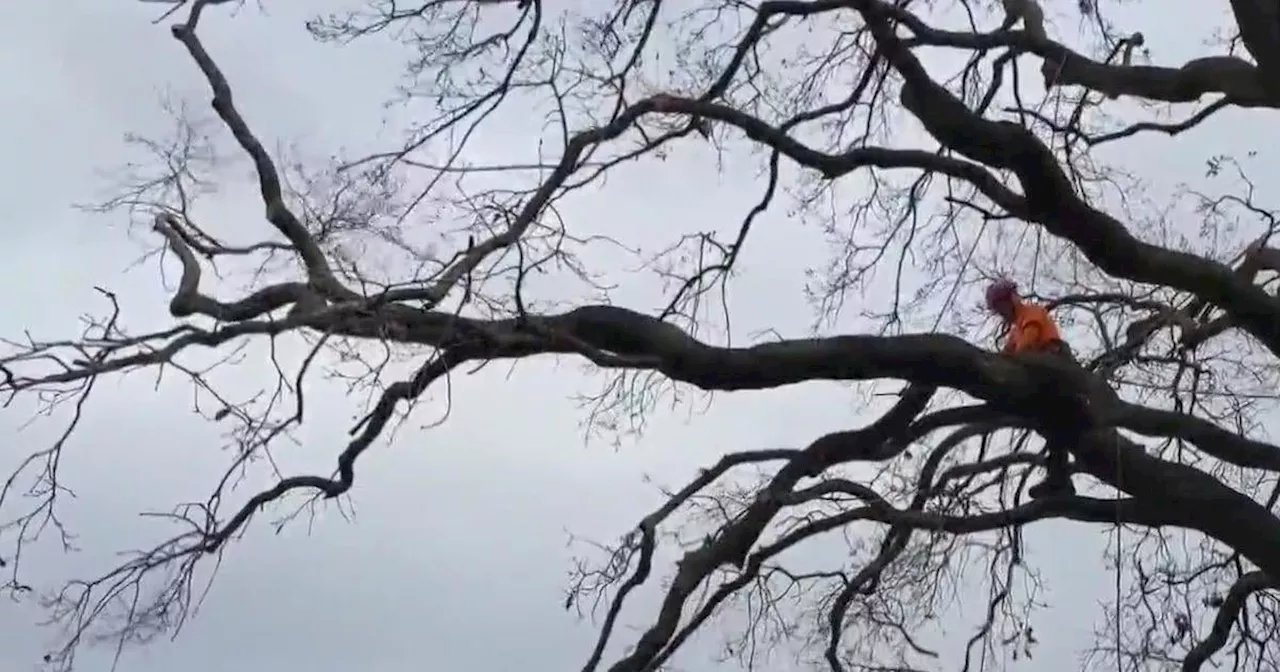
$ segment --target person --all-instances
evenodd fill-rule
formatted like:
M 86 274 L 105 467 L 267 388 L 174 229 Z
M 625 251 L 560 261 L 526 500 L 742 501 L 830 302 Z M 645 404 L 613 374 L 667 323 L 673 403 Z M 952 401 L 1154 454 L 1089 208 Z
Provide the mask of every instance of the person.
M 988 308 L 1003 320 L 1006 330 L 1002 352 L 1013 355 L 1035 352 L 1058 354 L 1071 357 L 1070 348 L 1063 339 L 1056 323 L 1044 306 L 1026 301 L 1019 295 L 1016 283 L 1006 279 L 994 281 L 987 289 L 986 300 Z
M 1005 326 L 1004 341 L 1000 351 L 1008 355 L 1039 357 L 1047 355 L 1067 361 L 1073 365 L 1078 366 L 1069 346 L 1062 337 L 1058 326 L 1044 306 L 1026 301 L 1019 295 L 1016 283 L 1007 279 L 1000 279 L 989 285 L 986 291 L 986 306 L 1002 320 Z M 1028 493 L 1033 499 L 1053 495 L 1075 493 L 1071 480 L 1069 444 L 1074 438 L 1073 430 L 1082 428 L 1068 427 L 1054 428 L 1053 436 L 1046 436 L 1047 462 L 1045 479 L 1028 489 Z M 1072 414 L 1064 413 L 1061 417 L 1065 423 Z

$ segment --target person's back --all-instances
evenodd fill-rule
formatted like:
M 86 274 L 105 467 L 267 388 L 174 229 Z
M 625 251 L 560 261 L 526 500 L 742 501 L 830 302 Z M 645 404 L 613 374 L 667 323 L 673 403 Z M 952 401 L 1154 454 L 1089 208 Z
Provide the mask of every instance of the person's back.
M 1065 347 L 1058 328 L 1046 309 L 1040 305 L 1023 301 L 1015 295 L 1011 299 L 1011 316 L 1007 318 L 1009 328 L 1002 350 L 1010 354 L 1021 354 L 1031 352 L 1053 352 Z

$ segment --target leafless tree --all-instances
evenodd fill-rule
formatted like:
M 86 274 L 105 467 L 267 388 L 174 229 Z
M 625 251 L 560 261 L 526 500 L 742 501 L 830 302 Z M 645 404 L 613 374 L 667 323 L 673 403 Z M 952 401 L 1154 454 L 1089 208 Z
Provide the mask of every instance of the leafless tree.
M 658 670 L 682 644 L 724 612 L 746 614 L 725 630 L 730 652 L 748 662 L 761 650 L 790 645 L 831 670 L 952 669 L 1034 655 L 1033 596 L 1013 587 L 1037 576 L 1023 556 L 1019 531 L 1038 520 L 1067 519 L 1125 533 L 1112 561 L 1124 572 L 1085 665 L 1116 670 L 1199 669 L 1210 659 L 1250 670 L 1280 668 L 1278 448 L 1265 440 L 1280 367 L 1280 253 L 1268 245 L 1277 225 L 1239 157 L 1211 156 L 1204 189 L 1189 187 L 1162 208 L 1134 197 L 1143 180 L 1103 161 L 1100 147 L 1149 135 L 1180 136 L 1223 109 L 1280 107 L 1280 8 L 1267 0 L 1232 0 L 1213 55 L 1183 63 L 1148 64 L 1143 34 L 1114 25 L 1107 3 L 1046 3 L 1047 28 L 1020 3 L 863 0 L 624 0 L 585 4 L 587 15 L 546 0 L 515 2 L 353 0 L 351 14 L 318 18 L 307 27 L 318 40 L 395 39 L 410 52 L 405 98 L 430 109 L 402 147 L 330 165 L 282 159 L 259 139 L 200 34 L 201 17 L 235 3 L 175 2 L 171 33 L 206 78 L 218 127 L 174 104 L 175 135 L 130 140 L 153 154 L 98 211 L 145 223 L 155 268 L 181 269 L 164 330 L 135 334 L 115 292 L 100 289 L 109 310 L 77 336 L 9 341 L 0 368 L 9 400 L 67 420 L 66 440 L 100 380 L 144 368 L 180 373 L 192 383 L 200 412 L 227 427 L 237 458 L 206 499 L 168 512 L 184 531 L 98 575 L 57 589 L 46 604 L 67 637 L 45 662 L 69 670 L 79 646 L 101 637 L 134 643 L 178 627 L 192 606 L 194 574 L 259 516 L 324 504 L 351 489 L 361 456 L 423 395 L 463 365 L 555 355 L 586 362 L 614 378 L 589 412 L 639 414 L 680 390 L 743 391 L 838 379 L 897 396 L 877 421 L 785 450 L 743 445 L 681 487 L 599 557 L 583 558 L 567 605 L 599 616 L 600 639 L 583 670 Z M 582 251 L 601 241 L 578 235 L 559 207 L 634 161 L 656 161 L 692 142 L 762 166 L 763 190 L 743 219 L 688 223 L 687 234 L 638 265 L 668 287 L 665 309 L 648 311 L 613 303 Z M 833 243 L 829 259 L 814 259 L 809 295 L 818 335 L 726 347 L 712 320 L 754 222 L 785 208 L 789 221 L 820 225 Z M 303 382 L 325 370 L 370 399 L 331 475 L 281 474 L 273 488 L 245 493 L 238 479 L 304 420 Z M 1056 311 L 1093 378 L 994 353 L 966 296 L 994 274 L 1013 274 Z M 62 440 L 33 454 L 4 487 L 10 591 L 27 592 L 20 550 L 57 519 Z M 252 162 L 266 222 L 260 242 L 234 243 L 194 207 L 212 186 L 223 135 Z M 524 106 L 549 113 L 541 152 L 495 167 L 467 157 L 468 137 L 499 109 Z M 209 374 L 243 344 L 290 337 L 310 348 L 295 366 L 256 371 L 268 393 L 244 403 L 222 393 Z M 958 580 L 991 584 L 985 622 L 964 651 L 932 652 L 918 641 Z M 1071 453 L 1081 494 L 1028 501 L 1024 484 L 1041 465 L 1037 437 L 1060 427 L 1053 415 L 1087 410 Z M 623 649 L 612 647 L 623 602 L 640 585 L 665 579 L 660 610 Z M 842 532 L 850 547 L 840 563 L 821 570 L 790 565 L 787 550 Z M 578 278 L 601 299 L 571 302 L 526 288 L 528 276 L 549 273 Z M 224 263 L 249 273 L 236 299 L 214 299 L 207 273 Z M 854 300 L 862 306 L 861 333 L 841 332 L 834 317 Z M 1088 410 L 1071 406 L 1089 381 L 1106 380 L 1116 395 L 1092 395 Z M 877 272 L 892 279 L 893 297 L 859 295 Z M 1081 24 L 1079 45 L 1054 41 L 1055 21 Z

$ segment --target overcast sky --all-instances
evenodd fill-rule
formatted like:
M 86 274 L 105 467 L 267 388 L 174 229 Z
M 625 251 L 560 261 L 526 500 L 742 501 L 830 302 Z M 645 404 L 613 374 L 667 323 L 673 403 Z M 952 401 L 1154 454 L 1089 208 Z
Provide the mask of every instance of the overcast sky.
M 561 608 L 571 558 L 570 533 L 606 542 L 618 538 L 660 501 L 652 482 L 677 485 L 728 450 L 801 446 L 824 432 L 863 422 L 848 391 L 835 384 L 719 397 L 708 413 L 654 411 L 643 439 L 615 448 L 605 441 L 584 442 L 584 412 L 570 397 L 600 386 L 575 364 L 543 361 L 491 368 L 453 383 L 451 416 L 444 426 L 422 431 L 443 409 L 439 396 L 417 414 L 390 448 L 380 447 L 361 461 L 352 523 L 330 511 L 309 528 L 304 520 L 273 536 L 264 525 L 229 550 L 205 607 L 178 639 L 128 653 L 121 669 L 131 672 L 245 670 L 491 671 L 580 669 L 595 631 Z M 93 198 L 102 185 L 99 171 L 121 162 L 124 132 L 162 133 L 170 122 L 157 104 L 163 91 L 204 110 L 210 94 L 166 26 L 151 25 L 156 6 L 122 0 L 4 3 L 0 13 L 0 139 L 7 168 L 0 190 L 8 237 L 2 274 L 11 290 L 0 296 L 4 335 L 70 336 L 81 313 L 102 307 L 94 284 L 119 292 L 134 328 L 164 324 L 167 293 L 158 285 L 155 261 L 130 269 L 147 240 L 130 236 L 123 216 L 87 216 L 70 205 Z M 114 552 L 138 547 L 159 533 L 135 513 L 205 496 L 225 462 L 216 429 L 190 414 L 186 385 L 137 375 L 104 382 L 66 456 L 65 477 L 79 496 L 64 509 L 82 552 L 67 555 L 45 547 L 26 558 L 31 581 L 43 587 L 108 566 Z M 344 4 L 328 0 L 227 17 L 226 8 L 210 10 L 201 29 L 208 48 L 232 80 L 241 109 L 269 143 L 294 142 L 317 154 L 377 148 L 383 101 L 398 73 L 400 52 L 376 42 L 339 49 L 312 43 L 301 26 L 307 10 Z M 714 154 L 681 153 L 679 162 L 636 168 L 608 185 L 608 198 L 582 197 L 572 206 L 576 230 L 623 232 L 632 243 L 656 247 L 706 218 L 739 218 L 760 193 L 754 166 L 717 166 Z M 1109 582 L 1096 553 L 1102 532 L 1048 523 L 1030 532 L 1031 560 L 1043 569 L 1051 608 L 1036 617 L 1043 644 L 1035 669 L 1051 672 L 1075 669 L 1074 656 L 1087 643 Z M 796 229 L 776 214 L 757 229 L 736 288 L 734 332 L 740 340 L 764 328 L 801 336 L 810 317 L 800 298 L 805 257 L 822 249 L 820 233 Z M 1238 113 L 1181 139 L 1143 144 L 1124 157 L 1127 166 L 1165 190 L 1203 175 L 1203 161 L 1210 153 L 1247 150 L 1261 113 Z M 334 386 L 317 382 L 299 445 L 282 448 L 291 469 L 328 471 L 357 407 Z M 1184 28 L 1213 21 L 1223 4 L 1179 0 L 1128 17 L 1163 63 L 1180 62 L 1203 48 Z M 33 625 L 41 613 L 29 604 L 0 603 L 0 669 L 24 670 L 38 661 L 47 632 Z M 265 227 L 252 192 L 232 188 L 213 200 L 204 217 L 240 221 L 225 227 Z M 5 442 L 0 461 L 5 467 L 52 437 L 57 425 L 38 426 Z M 694 672 L 716 669 L 714 640 L 690 645 L 679 664 Z M 523 136 L 515 125 L 489 131 L 474 151 L 495 153 Z M 246 391 L 271 380 L 262 360 L 249 360 L 235 374 Z M 984 605 L 976 592 L 954 622 L 950 653 Z M 652 597 L 634 602 L 628 621 L 646 624 L 654 613 Z M 81 670 L 106 669 L 109 649 L 86 652 Z M 6 428 L 21 423 L 20 408 L 2 415 Z M 1273 174 L 1280 166 L 1261 164 L 1256 174 Z

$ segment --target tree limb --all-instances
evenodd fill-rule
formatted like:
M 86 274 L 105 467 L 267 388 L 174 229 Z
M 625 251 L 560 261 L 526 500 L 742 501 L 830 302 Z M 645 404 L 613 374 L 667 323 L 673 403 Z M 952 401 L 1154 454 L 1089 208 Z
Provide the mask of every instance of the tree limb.
M 1275 582 L 1265 572 L 1253 571 L 1243 575 L 1233 584 L 1218 610 L 1209 634 L 1192 648 L 1183 661 L 1182 672 L 1198 672 L 1211 656 L 1221 650 L 1227 643 L 1232 629 L 1245 606 L 1245 602 L 1249 596 L 1258 591 L 1277 587 Z
M 1075 193 L 1075 188 L 1050 149 L 1025 128 L 1015 123 L 989 121 L 971 111 L 964 103 L 932 79 L 919 60 L 898 37 L 891 22 L 895 12 L 882 0 L 850 0 L 863 14 L 885 57 L 903 77 L 902 105 L 916 117 L 940 144 L 975 162 L 1012 171 L 1022 184 L 1026 202 L 1025 219 L 1039 223 L 1045 230 L 1070 242 L 1101 270 L 1116 277 L 1180 289 L 1221 306 L 1241 326 L 1274 353 L 1280 356 L 1280 302 L 1257 286 L 1239 277 L 1229 266 L 1195 255 L 1139 241 L 1115 218 L 1090 206 Z

